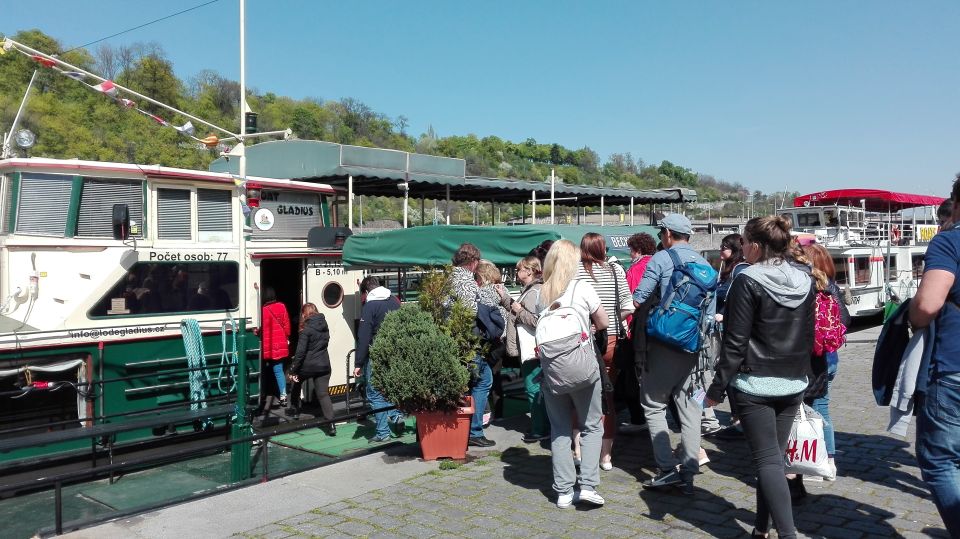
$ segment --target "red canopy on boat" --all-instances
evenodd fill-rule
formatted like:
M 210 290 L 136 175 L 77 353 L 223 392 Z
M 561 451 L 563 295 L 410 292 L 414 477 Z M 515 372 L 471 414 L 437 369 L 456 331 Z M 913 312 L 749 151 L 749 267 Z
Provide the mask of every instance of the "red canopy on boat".
M 865 207 L 867 211 L 897 211 L 907 208 L 922 206 L 936 206 L 942 203 L 946 198 L 933 196 L 902 193 L 871 189 L 842 189 L 819 192 L 795 197 L 794 207 L 812 206 L 845 205 L 859 207 L 861 204 L 860 200 L 865 200 Z

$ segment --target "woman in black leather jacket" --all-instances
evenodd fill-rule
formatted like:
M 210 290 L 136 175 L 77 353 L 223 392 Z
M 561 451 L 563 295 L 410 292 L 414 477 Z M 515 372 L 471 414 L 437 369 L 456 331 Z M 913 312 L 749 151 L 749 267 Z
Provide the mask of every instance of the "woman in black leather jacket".
M 810 359 L 814 335 L 815 291 L 810 275 L 787 262 L 790 240 L 790 221 L 782 217 L 769 216 L 749 220 L 744 231 L 744 256 L 751 265 L 734 280 L 727 298 L 723 340 L 714 379 L 707 393 L 707 406 L 715 406 L 728 393 L 735 404 L 758 474 L 757 513 L 753 537 L 766 537 L 771 516 L 781 538 L 796 538 L 790 495 L 784 472 L 784 455 L 788 438 L 810 376 Z
M 300 322 L 300 333 L 295 355 L 290 370 L 291 379 L 295 384 L 295 419 L 299 417 L 300 401 L 299 403 L 300 385 L 308 378 L 312 380 L 316 398 L 320 405 L 324 419 L 331 422 L 334 417 L 332 402 L 328 391 L 331 371 L 328 348 L 330 337 L 329 328 L 324 316 L 320 314 L 313 303 L 305 303 L 301 309 Z M 336 426 L 332 422 L 320 427 L 330 436 L 336 436 Z

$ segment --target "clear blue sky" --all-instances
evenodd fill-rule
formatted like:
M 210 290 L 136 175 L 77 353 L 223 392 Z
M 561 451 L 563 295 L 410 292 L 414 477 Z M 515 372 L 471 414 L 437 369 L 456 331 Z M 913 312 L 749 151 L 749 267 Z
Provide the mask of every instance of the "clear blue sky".
M 518 142 L 530 138 L 571 148 L 590 146 L 605 160 L 613 152 L 629 152 L 651 164 L 666 160 L 768 193 L 786 188 L 802 192 L 841 187 L 872 187 L 945 196 L 960 165 L 957 131 L 960 127 L 960 1 L 642 2 L 525 1 L 517 2 L 247 0 L 247 75 L 249 87 L 297 98 L 356 98 L 389 117 L 406 116 L 415 135 L 432 125 L 439 135 L 495 135 Z M 10 35 L 22 29 L 38 28 L 71 48 L 200 3 L 204 0 L 126 1 L 0 0 L 0 32 Z M 220 2 L 110 40 L 112 45 L 154 41 L 161 43 L 181 79 L 208 68 L 238 79 L 238 0 Z

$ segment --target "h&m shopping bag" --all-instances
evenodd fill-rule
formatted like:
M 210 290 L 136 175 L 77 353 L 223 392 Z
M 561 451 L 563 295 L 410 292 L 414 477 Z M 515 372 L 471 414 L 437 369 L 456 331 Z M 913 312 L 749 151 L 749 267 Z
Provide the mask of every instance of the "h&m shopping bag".
M 807 405 L 803 404 L 799 409 L 788 440 L 785 455 L 785 469 L 786 473 L 800 474 L 828 478 L 834 478 L 834 472 L 829 465 L 823 430 L 823 417 Z

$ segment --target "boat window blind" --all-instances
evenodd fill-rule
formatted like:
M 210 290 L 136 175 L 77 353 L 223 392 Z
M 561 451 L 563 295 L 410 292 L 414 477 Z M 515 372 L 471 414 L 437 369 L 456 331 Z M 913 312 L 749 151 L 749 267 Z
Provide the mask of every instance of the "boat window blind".
M 143 181 L 122 181 L 94 178 L 84 178 L 83 182 L 76 233 L 78 237 L 112 237 L 112 209 L 115 204 L 126 204 L 129 209 L 130 218 L 136 226 L 133 230 L 137 231 L 133 236 L 142 238 L 144 217 L 143 206 Z
M 16 233 L 64 237 L 72 188 L 72 176 L 55 174 L 22 173 L 16 222 Z
M 232 232 L 231 190 L 198 189 L 198 227 L 202 242 L 207 232 Z M 223 238 L 228 240 L 231 238 Z
M 191 240 L 191 192 L 187 190 L 157 188 L 157 222 L 158 226 L 157 235 L 158 239 L 167 240 Z

